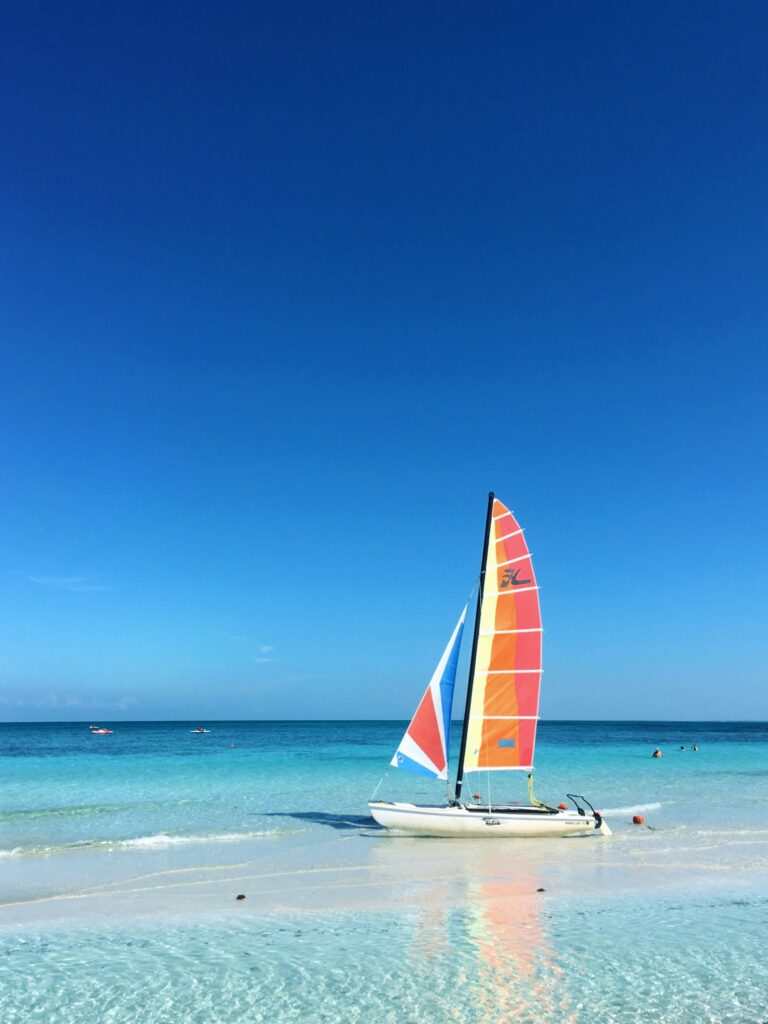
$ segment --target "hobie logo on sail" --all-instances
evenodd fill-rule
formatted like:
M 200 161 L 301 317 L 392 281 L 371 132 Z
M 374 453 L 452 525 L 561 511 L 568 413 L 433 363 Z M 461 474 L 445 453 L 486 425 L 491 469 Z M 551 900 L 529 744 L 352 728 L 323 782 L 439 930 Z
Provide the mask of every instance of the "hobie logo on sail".
M 507 568 L 504 572 L 500 585 L 502 589 L 511 586 L 519 586 L 532 583 L 532 578 L 522 579 L 519 578 L 520 568 Z

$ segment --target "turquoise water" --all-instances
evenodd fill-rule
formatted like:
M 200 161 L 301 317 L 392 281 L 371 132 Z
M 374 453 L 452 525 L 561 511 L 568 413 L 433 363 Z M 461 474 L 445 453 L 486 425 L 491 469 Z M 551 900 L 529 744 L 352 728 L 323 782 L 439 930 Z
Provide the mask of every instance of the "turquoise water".
M 542 723 L 537 754 L 537 792 L 551 803 L 582 792 L 605 814 L 615 833 L 613 839 L 466 842 L 394 838 L 373 828 L 365 807 L 402 733 L 405 723 L 207 723 L 211 734 L 191 735 L 195 723 L 115 724 L 113 736 L 91 736 L 85 725 L 0 725 L 0 1021 L 94 1021 L 425 1021 L 647 1022 L 768 1020 L 768 974 L 761 951 L 768 928 L 768 725 L 756 723 Z M 390 771 L 378 795 L 439 800 L 442 785 Z M 492 798 L 525 799 L 524 778 L 513 776 L 505 790 L 494 775 Z M 473 777 L 467 791 L 486 793 L 481 777 Z M 632 813 L 644 814 L 646 826 L 632 826 Z M 656 745 L 665 751 L 661 762 L 649 758 Z
M 526 905 L 521 916 L 496 919 L 487 904 L 510 894 L 492 892 L 485 903 L 445 914 L 412 908 L 393 913 L 268 918 L 252 924 L 212 922 L 203 927 L 179 924 L 72 934 L 26 935 L 0 940 L 0 987 L 4 985 L 3 1022 L 16 1024 L 39 1018 L 48 1022 L 234 1022 L 355 1021 L 484 1024 L 489 1021 L 549 1022 L 747 1024 L 765 1021 L 768 968 L 755 943 L 768 924 L 768 902 L 710 898 L 660 899 L 649 907 L 639 898 L 585 911 L 573 903 L 557 909 L 543 897 L 536 906 Z
M 55 852 L 71 844 L 170 843 L 205 838 L 324 827 L 312 821 L 313 811 L 362 816 L 406 723 L 210 723 L 210 734 L 190 734 L 196 723 L 117 723 L 112 736 L 91 736 L 86 725 L 0 725 L 0 767 L 2 771 L 2 801 L 0 805 L 0 856 Z M 541 723 L 537 753 L 537 791 L 542 798 L 558 803 L 569 792 L 584 793 L 600 810 L 658 803 L 656 822 L 746 827 L 764 821 L 768 767 L 768 726 L 763 724 Z M 392 769 L 378 793 L 383 797 L 433 800 L 443 795 L 442 785 Z M 516 776 L 504 784 L 492 775 L 493 795 L 525 799 L 524 778 Z M 483 777 L 473 777 L 465 791 L 488 794 Z M 664 748 L 664 761 L 651 761 L 649 756 L 656 745 Z M 695 743 L 700 751 L 680 753 L 678 747 Z

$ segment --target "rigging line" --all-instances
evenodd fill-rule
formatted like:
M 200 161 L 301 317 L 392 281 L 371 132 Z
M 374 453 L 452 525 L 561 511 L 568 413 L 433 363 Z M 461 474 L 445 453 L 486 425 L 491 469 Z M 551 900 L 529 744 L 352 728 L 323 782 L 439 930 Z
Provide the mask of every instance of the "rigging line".
M 479 573 L 476 577 L 470 592 L 467 599 L 467 606 L 469 606 L 476 593 L 480 580 Z
M 387 776 L 389 771 L 388 766 L 383 774 L 369 799 L 371 801 L 375 800 L 376 795 L 378 792 L 382 784 Z

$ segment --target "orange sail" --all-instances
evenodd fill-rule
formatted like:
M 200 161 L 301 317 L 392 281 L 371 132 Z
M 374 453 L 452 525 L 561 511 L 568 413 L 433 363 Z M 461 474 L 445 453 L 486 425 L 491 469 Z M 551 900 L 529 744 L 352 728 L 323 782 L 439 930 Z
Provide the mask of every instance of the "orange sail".
M 493 499 L 490 519 L 473 672 L 470 681 L 471 693 L 466 724 L 463 771 L 518 769 L 532 769 L 539 700 L 542 634 L 537 583 L 524 534 L 510 510 L 497 499 Z

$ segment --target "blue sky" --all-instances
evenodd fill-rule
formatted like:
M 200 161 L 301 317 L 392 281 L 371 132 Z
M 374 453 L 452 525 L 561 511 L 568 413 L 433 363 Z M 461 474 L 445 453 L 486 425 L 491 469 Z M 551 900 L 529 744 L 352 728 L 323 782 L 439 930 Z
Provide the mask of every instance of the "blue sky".
M 766 449 L 768 190 L 768 8 L 758 4 L 339 3 L 25 6 L 7 13 L 3 40 L 0 323 L 0 717 L 6 720 L 185 717 L 406 717 L 414 707 L 477 573 L 487 490 L 494 489 L 526 526 L 539 577 L 546 636 L 542 714 L 551 718 L 766 718 Z

